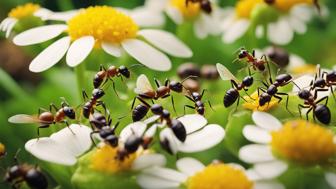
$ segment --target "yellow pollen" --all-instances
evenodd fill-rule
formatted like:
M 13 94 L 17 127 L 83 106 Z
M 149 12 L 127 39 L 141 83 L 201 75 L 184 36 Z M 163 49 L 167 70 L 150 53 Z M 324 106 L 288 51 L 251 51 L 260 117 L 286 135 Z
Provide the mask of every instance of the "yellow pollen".
M 220 164 L 212 164 L 208 166 L 201 171 L 190 177 L 187 182 L 187 189 L 252 189 L 254 183 L 250 181 L 244 173 L 244 172 L 238 169 L 226 164 L 218 163 Z
M 311 5 L 313 4 L 313 0 L 275 0 L 275 2 L 274 6 L 282 11 L 287 11 L 289 10 L 296 5 L 301 4 L 307 4 Z
M 278 100 L 277 100 L 274 98 L 273 97 L 268 105 L 267 103 L 263 106 L 259 106 L 259 101 L 258 94 L 259 93 L 255 92 L 251 95 L 250 96 L 254 99 L 252 99 L 246 95 L 246 96 L 243 97 L 247 102 L 244 101 L 243 106 L 246 109 L 254 111 L 263 111 L 265 112 L 269 110 L 277 105 L 278 105 Z
M 0 145 L 0 156 L 1 158 L 4 154 L 5 156 L 6 150 L 5 152 L 5 147 L 1 142 Z
M 291 73 L 299 75 L 304 74 L 315 74 L 316 72 L 316 65 L 310 64 L 305 64 L 305 65 L 293 67 L 290 71 Z
M 75 40 L 84 36 L 92 36 L 96 39 L 96 44 L 100 44 L 102 42 L 119 43 L 126 39 L 135 38 L 137 34 L 138 29 L 138 25 L 132 20 L 132 18 L 117 10 L 111 7 L 105 6 L 96 6 L 94 7 L 90 7 L 81 11 L 80 13 L 68 21 L 68 33 L 72 40 Z
M 194 18 L 198 16 L 200 12 L 200 4 L 197 2 L 194 3 L 190 1 L 187 6 L 186 4 L 186 0 L 171 0 L 170 3 L 170 5 L 179 10 L 179 11 L 184 17 L 189 18 Z
M 239 18 L 249 18 L 251 15 L 251 13 L 256 6 L 257 5 L 264 2 L 263 0 L 239 0 L 236 5 L 235 8 L 236 16 Z
M 10 11 L 8 15 L 8 16 L 13 18 L 20 19 L 25 17 L 32 16 L 36 10 L 40 9 L 40 6 L 36 4 L 30 3 L 28 3 L 20 6 L 18 6 Z
M 117 159 L 118 148 L 114 148 L 109 145 L 105 145 L 99 149 L 97 149 L 91 158 L 91 168 L 98 171 L 109 173 L 115 173 L 117 172 L 130 170 L 132 164 L 136 157 L 135 153 L 131 154 L 122 161 Z
M 274 152 L 280 156 L 289 160 L 304 164 L 312 164 L 312 165 L 325 162 L 330 158 L 336 153 L 336 145 L 334 142 L 334 134 L 329 130 L 316 124 L 308 122 L 304 120 L 293 120 L 295 121 L 290 121 L 284 124 L 280 130 L 272 132 L 272 138 L 271 145 Z

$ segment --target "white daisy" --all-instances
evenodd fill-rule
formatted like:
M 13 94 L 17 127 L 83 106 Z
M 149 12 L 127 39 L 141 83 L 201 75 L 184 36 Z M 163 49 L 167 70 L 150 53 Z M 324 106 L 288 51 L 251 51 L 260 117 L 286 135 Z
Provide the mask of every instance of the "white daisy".
M 65 24 L 58 24 L 43 26 L 31 29 L 21 33 L 14 38 L 14 43 L 21 46 L 36 44 L 44 42 L 54 38 L 64 33 L 68 34 L 59 39 L 44 50 L 33 60 L 29 67 L 32 72 L 41 72 L 47 70 L 61 60 L 66 53 L 66 61 L 69 66 L 74 67 L 81 63 L 90 53 L 94 47 L 101 48 L 107 53 L 116 57 L 120 57 L 123 49 L 138 61 L 151 69 L 162 71 L 168 71 L 171 67 L 171 60 L 163 53 L 142 40 L 136 38 L 142 37 L 154 46 L 172 56 L 186 58 L 192 56 L 192 51 L 183 43 L 172 34 L 161 30 L 146 29 L 138 31 L 138 25 L 134 22 L 132 18 L 121 12 L 111 7 L 105 6 L 96 6 L 83 9 Z
M 221 31 L 218 25 L 221 18 L 221 11 L 219 7 L 217 7 L 215 2 L 210 2 L 211 9 L 211 13 L 207 12 L 202 9 L 199 2 L 193 2 L 189 1 L 187 6 L 186 0 L 163 0 L 159 1 L 155 0 L 146 0 L 146 6 L 148 11 L 155 12 L 161 11 L 161 13 L 165 12 L 168 16 L 174 23 L 179 25 L 189 21 L 193 22 L 194 32 L 197 37 L 201 39 L 205 38 L 209 35 L 218 35 Z
M 91 129 L 83 125 L 73 124 L 68 127 L 70 128 L 65 128 L 53 134 L 49 137 L 44 137 L 37 139 L 32 139 L 28 141 L 25 145 L 25 149 L 37 158 L 46 161 L 50 162 L 69 166 L 74 165 L 77 161 L 77 157 L 78 157 L 88 150 L 89 150 L 92 144 L 90 137 Z
M 239 158 L 247 163 L 253 164 L 253 170 L 263 178 L 271 179 L 281 175 L 289 168 L 288 163 L 293 163 L 296 165 L 310 166 L 321 165 L 328 162 L 328 160 L 336 154 L 335 136 L 331 131 L 324 127 L 302 120 L 297 120 L 289 121 L 284 124 L 268 113 L 260 112 L 255 112 L 251 115 L 253 120 L 256 125 L 246 125 L 243 130 L 243 135 L 250 141 L 257 144 L 249 144 L 240 148 L 239 153 Z
M 0 24 L 0 31 L 6 32 L 6 37 L 8 38 L 15 25 L 16 25 L 19 20 L 27 18 L 33 16 L 38 17 L 43 20 L 54 20 L 59 21 L 66 20 L 70 16 L 74 15 L 75 11 L 58 12 L 54 12 L 49 10 L 45 8 L 40 7 L 38 4 L 28 3 L 17 7 L 13 9 L 8 13 L 8 17 L 3 20 Z
M 266 188 L 279 189 L 284 189 L 283 185 L 275 181 L 267 180 L 260 180 L 259 176 L 254 172 L 245 170 L 242 166 L 235 164 L 214 163 L 206 166 L 197 160 L 192 158 L 181 158 L 176 163 L 177 170 L 160 167 L 154 167 L 146 169 L 137 177 L 137 182 L 142 188 L 149 189 L 177 189 L 182 187 L 187 188 L 194 188 L 211 189 L 215 188 L 228 189 L 262 189 Z
M 294 37 L 294 33 L 303 34 L 307 31 L 307 24 L 315 13 L 312 1 L 305 0 L 299 1 L 289 1 L 285 0 L 275 1 L 274 4 L 268 6 L 263 0 L 242 0 L 237 3 L 236 7 L 226 10 L 226 19 L 222 22 L 223 36 L 222 40 L 226 43 L 232 43 L 245 34 L 252 25 L 255 26 L 255 31 L 256 37 L 260 38 L 265 35 L 270 42 L 280 45 L 285 45 L 292 41 Z M 256 14 L 256 8 L 259 12 L 265 10 L 265 14 L 260 13 L 259 18 Z M 254 19 L 262 19 L 264 20 L 251 20 Z M 251 17 L 253 12 L 254 18 Z

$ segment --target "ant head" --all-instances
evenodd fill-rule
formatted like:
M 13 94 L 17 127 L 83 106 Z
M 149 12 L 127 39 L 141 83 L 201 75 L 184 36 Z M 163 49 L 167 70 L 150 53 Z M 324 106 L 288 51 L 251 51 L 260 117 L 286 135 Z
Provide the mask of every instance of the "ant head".
M 162 112 L 162 117 L 165 119 L 169 119 L 170 117 L 170 112 L 168 110 L 164 109 Z
M 171 81 L 169 84 L 169 88 L 174 91 L 179 93 L 182 92 L 183 88 L 183 86 L 181 82 Z
M 243 79 L 242 83 L 244 83 L 242 84 L 248 87 L 250 87 L 253 83 L 254 80 L 253 77 L 249 76 L 247 76 Z
M 262 93 L 259 97 L 259 106 L 263 106 L 264 105 L 268 102 L 270 102 L 271 98 L 271 96 L 267 93 Z
M 305 89 L 301 89 L 298 93 L 298 96 L 302 99 L 308 99 L 310 96 L 311 95 L 309 90 Z
M 76 114 L 74 109 L 73 108 L 68 106 L 64 106 L 63 109 L 64 113 L 67 117 L 71 119 L 75 119 L 76 118 Z
M 132 153 L 136 152 L 143 140 L 142 139 L 142 138 L 137 136 L 133 134 L 134 135 L 130 135 L 125 142 L 124 146 L 127 151 L 127 152 Z
M 196 92 L 192 92 L 191 97 L 192 95 L 192 98 L 196 101 L 201 100 L 202 97 L 201 97 L 200 93 Z
M 127 67 L 123 66 L 120 66 L 119 68 L 119 72 L 122 73 L 120 74 L 127 78 L 131 77 L 130 76 L 130 72 Z
M 101 89 L 94 89 L 92 93 L 92 96 L 97 99 L 98 99 L 105 95 L 105 92 Z
M 105 141 L 113 147 L 117 147 L 118 145 L 119 139 L 116 135 L 112 134 L 109 135 L 105 137 Z
M 245 49 L 241 49 L 239 53 L 238 54 L 238 58 L 241 59 L 246 58 L 248 55 L 248 51 Z
M 162 114 L 163 111 L 163 107 L 159 104 L 153 104 L 151 107 L 151 111 L 155 114 Z

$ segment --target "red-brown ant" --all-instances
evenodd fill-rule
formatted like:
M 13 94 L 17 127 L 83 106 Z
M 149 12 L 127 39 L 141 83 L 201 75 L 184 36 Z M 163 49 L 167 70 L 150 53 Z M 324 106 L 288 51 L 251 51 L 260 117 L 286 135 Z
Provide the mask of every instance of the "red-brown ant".
M 210 0 L 186 0 L 185 3 L 186 1 L 186 5 L 187 7 L 190 2 L 193 3 L 199 3 L 201 10 L 208 14 L 210 14 L 212 11 L 211 3 Z

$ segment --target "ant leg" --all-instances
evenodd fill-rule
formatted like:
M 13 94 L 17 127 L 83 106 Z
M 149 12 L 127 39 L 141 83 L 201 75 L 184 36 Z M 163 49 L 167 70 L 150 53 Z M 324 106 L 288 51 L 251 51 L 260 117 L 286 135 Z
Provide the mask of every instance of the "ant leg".
M 132 102 L 131 110 L 133 110 L 135 103 L 135 102 L 137 98 L 135 96 Z
M 202 98 L 204 94 L 207 90 L 205 89 L 203 89 L 201 94 L 201 98 Z
M 40 129 L 43 128 L 47 128 L 50 126 L 48 125 L 41 125 L 37 127 L 37 131 L 38 139 L 39 141 L 40 135 Z
M 112 82 L 112 86 L 115 93 L 118 98 L 120 99 L 120 97 L 116 90 L 116 86 L 114 81 L 112 79 L 108 79 Z
M 310 106 L 305 106 L 301 104 L 298 104 L 298 108 L 300 116 L 302 119 L 302 114 L 301 109 L 304 108 L 310 108 Z
M 176 110 L 173 96 L 171 94 L 171 101 L 173 108 L 174 112 L 177 114 Z
M 90 134 L 90 138 L 95 147 L 98 148 L 98 147 L 94 139 L 93 138 L 93 134 L 99 133 L 99 131 L 92 131 Z
M 231 80 L 230 79 L 232 87 L 234 88 L 235 86 L 236 90 L 238 88 L 238 84 L 235 82 L 237 81 Z
M 154 79 L 155 83 L 158 88 L 162 85 L 160 83 L 155 77 Z
M 168 79 L 166 79 L 165 82 L 164 86 L 168 87 L 167 86 L 169 85 L 170 80 Z
M 210 100 L 207 100 L 208 103 L 210 108 L 211 108 L 212 111 L 215 111 L 212 107 Z
M 75 135 L 75 134 L 69 126 L 69 122 L 68 124 L 67 120 L 63 120 L 63 124 L 64 122 L 69 130 L 70 130 L 73 135 Z
M 15 164 L 18 165 L 19 164 L 18 157 L 17 159 L 19 152 L 20 154 L 21 148 L 19 148 L 16 152 L 13 159 L 14 159 Z
M 194 100 L 190 97 L 186 95 L 184 96 L 190 100 L 190 101 L 194 102 Z
M 317 97 L 318 92 L 327 91 L 330 89 L 316 89 L 314 93 L 314 99 L 318 98 Z
M 286 97 L 286 110 L 293 116 L 295 115 L 288 109 L 289 99 L 289 95 L 286 93 L 285 93 L 280 92 L 276 94 L 281 95 L 287 96 Z
M 335 92 L 334 94 L 333 86 L 331 84 L 330 89 L 332 94 L 335 101 L 336 101 Z
M 239 97 L 237 100 L 236 108 L 235 109 L 235 113 L 237 110 L 239 105 L 240 99 Z M 244 100 L 245 100 L 245 99 L 244 98 Z
M 163 99 L 168 97 L 172 95 L 169 93 L 161 97 Z
M 136 97 L 139 101 L 143 103 L 145 106 L 150 107 L 150 106 L 146 101 L 139 97 Z M 152 99 L 152 101 L 154 105 L 154 101 Z
M 50 112 L 52 112 L 52 108 L 54 108 L 54 109 L 57 113 L 58 109 L 54 103 L 50 103 L 49 108 Z
M 247 93 L 247 88 L 246 90 L 244 89 L 245 94 L 252 100 L 257 100 L 253 98 Z
M 327 100 L 326 101 L 325 105 L 326 104 L 328 103 L 328 96 L 326 96 L 322 98 L 315 102 L 317 104 L 323 101 L 323 100 Z
M 308 121 L 309 120 L 308 116 L 309 114 L 313 109 L 313 107 L 309 108 L 309 109 L 306 113 L 306 120 Z M 313 114 L 313 118 L 315 122 L 315 116 Z
M 190 108 L 191 109 L 195 109 L 195 107 L 188 105 L 184 105 L 184 116 L 186 113 L 186 107 Z
M 82 93 L 83 100 L 86 101 L 88 98 L 89 100 L 89 98 L 85 90 L 83 90 Z

